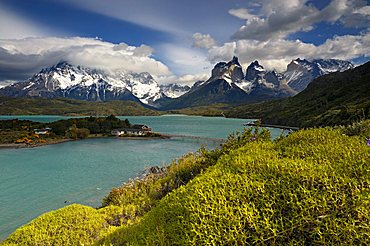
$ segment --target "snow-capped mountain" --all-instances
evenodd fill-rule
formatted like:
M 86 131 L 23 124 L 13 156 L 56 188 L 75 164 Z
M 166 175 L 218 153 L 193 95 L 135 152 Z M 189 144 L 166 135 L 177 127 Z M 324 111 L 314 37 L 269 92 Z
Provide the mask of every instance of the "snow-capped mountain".
M 316 78 L 323 75 L 330 73 L 339 71 L 340 72 L 350 69 L 354 68 L 353 64 L 347 61 L 338 60 L 334 59 L 328 59 L 326 60 L 322 59 L 318 59 L 310 61 L 303 59 L 299 59 L 294 60 L 287 65 L 287 70 L 284 74 L 283 78 L 288 85 L 297 92 L 304 90 L 311 81 Z
M 211 78 L 207 81 L 208 83 L 218 79 L 222 79 L 229 83 L 231 86 L 231 84 L 241 80 L 245 77 L 243 73 L 242 68 L 238 61 L 238 58 L 234 56 L 231 61 L 230 60 L 227 64 L 226 62 L 221 62 L 217 63 L 213 69 L 211 74 Z
M 63 97 L 94 101 L 127 100 L 139 101 L 145 104 L 151 104 L 155 101 L 164 97 L 164 95 L 158 84 L 150 74 L 145 72 L 141 73 L 109 73 L 102 71 L 85 67 L 77 66 L 72 65 L 66 62 L 61 62 L 56 65 L 49 68 L 43 69 L 28 80 L 24 82 L 14 84 L 6 87 L 0 90 L 0 94 L 7 96 L 18 97 L 25 96 L 53 98 L 58 97 Z
M 322 75 L 333 72 L 346 70 L 354 67 L 350 62 L 331 59 L 327 60 L 320 59 L 311 61 L 303 59 L 297 59 L 288 64 L 287 69 L 283 74 L 275 71 L 268 71 L 257 61 L 252 62 L 247 68 L 244 76 L 243 69 L 236 56 L 230 62 L 220 62 L 215 65 L 208 80 L 196 82 L 192 87 L 174 84 L 160 86 L 150 74 L 145 72 L 139 73 L 130 73 L 120 72 L 110 73 L 100 70 L 79 66 L 72 65 L 66 62 L 61 62 L 54 66 L 43 69 L 26 81 L 10 85 L 0 89 L 0 95 L 14 97 L 23 97 L 27 96 L 53 98 L 62 97 L 94 101 L 130 100 L 165 109 L 171 109 L 218 103 L 232 103 L 265 101 L 293 95 L 305 89 L 312 80 Z
M 249 94 L 250 93 L 255 89 L 261 87 L 261 88 L 272 89 L 279 89 L 281 75 L 279 74 L 275 71 L 266 71 L 264 67 L 260 65 L 258 61 L 254 61 L 247 67 L 246 71 L 246 75 L 244 79 L 242 80 L 237 81 L 236 84 L 246 92 Z
M 266 70 L 258 61 L 254 61 L 247 67 L 245 76 L 236 56 L 230 62 L 220 62 L 215 65 L 208 80 L 196 83 L 188 92 L 177 98 L 163 102 L 160 106 L 166 109 L 172 109 L 212 104 L 215 103 L 233 103 L 266 101 L 291 96 L 302 90 L 314 79 L 319 76 L 332 72 L 346 70 L 354 66 L 347 61 L 333 60 L 316 60 L 310 61 L 298 59 L 293 61 L 288 65 L 288 70 L 284 73 L 279 73 L 275 70 L 271 71 Z
M 238 57 L 234 57 L 230 62 L 220 62 L 216 64 L 211 73 L 211 77 L 206 81 L 200 81 L 194 84 L 190 91 L 179 97 L 165 102 L 161 106 L 163 109 L 174 109 L 181 108 L 218 103 L 232 103 L 245 101 L 248 97 L 247 93 L 237 86 L 236 83 L 244 78 L 242 68 L 238 61 Z
M 177 98 L 181 96 L 187 92 L 191 89 L 191 87 L 187 85 L 182 85 L 174 83 L 170 84 L 162 85 L 159 86 L 162 91 L 167 97 L 172 98 Z

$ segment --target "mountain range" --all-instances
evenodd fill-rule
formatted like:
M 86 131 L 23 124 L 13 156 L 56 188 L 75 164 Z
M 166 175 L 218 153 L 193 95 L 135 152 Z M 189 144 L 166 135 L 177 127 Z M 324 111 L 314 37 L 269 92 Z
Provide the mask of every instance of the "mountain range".
M 287 69 L 283 74 L 276 71 L 268 71 L 257 61 L 252 62 L 247 68 L 245 75 L 237 57 L 234 57 L 230 62 L 218 62 L 213 69 L 210 78 L 206 81 L 196 83 L 191 90 L 179 97 L 171 100 L 160 101 L 160 107 L 164 109 L 175 109 L 221 103 L 251 103 L 272 100 L 292 96 L 304 90 L 313 79 L 325 74 L 337 71 L 344 71 L 354 67 L 350 62 L 332 59 L 325 60 L 321 59 L 310 61 L 303 59 L 297 59 L 288 64 Z
M 361 120 L 370 118 L 370 102 L 369 98 L 370 84 L 370 61 L 360 66 L 341 72 L 335 72 L 321 76 L 315 79 L 301 92 L 295 96 L 278 100 L 267 102 L 244 105 L 239 106 L 225 112 L 226 116 L 228 117 L 261 119 L 263 123 L 281 125 L 305 127 L 335 125 L 347 125 Z
M 287 69 L 283 74 L 276 71 L 268 71 L 256 61 L 252 62 L 247 68 L 245 74 L 236 56 L 230 62 L 218 62 L 213 69 L 210 78 L 206 81 L 197 81 L 192 87 L 178 84 L 159 85 L 153 77 L 147 72 L 137 73 L 111 72 L 74 65 L 64 61 L 48 68 L 43 69 L 24 82 L 15 83 L 0 89 L 0 95 L 10 97 L 68 98 L 92 101 L 128 100 L 137 102 L 143 105 L 153 106 L 162 109 L 174 109 L 218 103 L 237 103 L 266 101 L 294 95 L 306 88 L 313 79 L 325 74 L 337 71 L 343 71 L 354 67 L 350 62 L 331 59 L 325 60 L 321 59 L 309 61 L 304 59 L 297 59 L 288 64 Z

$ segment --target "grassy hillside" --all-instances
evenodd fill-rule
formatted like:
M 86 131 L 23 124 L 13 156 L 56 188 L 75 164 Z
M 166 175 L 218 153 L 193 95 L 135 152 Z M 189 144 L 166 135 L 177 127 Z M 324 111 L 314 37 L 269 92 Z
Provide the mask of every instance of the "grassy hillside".
M 230 136 L 229 140 L 219 149 L 209 151 L 202 149 L 196 153 L 186 155 L 165 169 L 156 168 L 142 180 L 135 180 L 113 190 L 104 200 L 102 208 L 96 210 L 82 206 L 76 205 L 45 214 L 15 232 L 5 241 L 3 245 L 76 245 L 80 244 L 113 245 L 242 245 L 250 244 L 267 245 L 335 245 L 370 244 L 370 194 L 369 189 L 370 171 L 370 147 L 366 145 L 365 137 L 370 137 L 370 121 L 365 121 L 346 128 L 328 128 L 303 130 L 271 142 L 268 132 L 249 130 L 239 135 Z
M 146 108 L 138 103 L 130 101 L 120 101 L 98 102 L 90 102 L 81 100 L 65 99 L 64 98 L 58 99 L 30 98 L 12 98 L 0 97 L 0 115 L 77 115 L 124 115 L 128 116 L 135 115 L 159 115 L 160 112 Z
M 349 124 L 364 119 L 370 119 L 370 62 L 365 64 L 354 69 L 339 73 L 339 72 L 326 75 L 312 81 L 304 91 L 293 97 L 264 103 L 245 105 L 235 108 L 225 113 L 228 117 L 251 118 L 261 118 L 264 123 L 278 124 L 303 127 L 312 126 L 319 126 L 345 124 Z

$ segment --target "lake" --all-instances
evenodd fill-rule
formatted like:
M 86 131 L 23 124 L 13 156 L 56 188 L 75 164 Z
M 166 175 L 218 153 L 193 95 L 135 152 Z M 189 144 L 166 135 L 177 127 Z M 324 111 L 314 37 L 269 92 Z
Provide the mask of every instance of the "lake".
M 131 123 L 149 125 L 156 132 L 198 137 L 199 138 L 183 137 L 175 137 L 168 139 L 152 139 L 132 140 L 120 138 L 104 138 L 90 139 L 34 148 L 18 149 L 0 149 L 0 240 L 4 238 L 17 228 L 45 212 L 57 209 L 71 203 L 78 203 L 95 207 L 100 206 L 102 200 L 113 187 L 117 187 L 131 178 L 139 176 L 146 167 L 168 165 L 173 160 L 188 152 L 198 150 L 202 145 L 208 148 L 214 148 L 220 145 L 220 139 L 225 139 L 231 132 L 244 130 L 243 124 L 247 120 L 215 117 L 207 117 L 176 115 L 166 115 L 164 116 L 146 116 L 118 117 L 122 119 L 128 118 Z M 44 122 L 48 122 L 70 117 L 54 116 L 0 116 L 0 120 L 16 118 Z M 273 138 L 280 134 L 280 130 L 272 130 Z

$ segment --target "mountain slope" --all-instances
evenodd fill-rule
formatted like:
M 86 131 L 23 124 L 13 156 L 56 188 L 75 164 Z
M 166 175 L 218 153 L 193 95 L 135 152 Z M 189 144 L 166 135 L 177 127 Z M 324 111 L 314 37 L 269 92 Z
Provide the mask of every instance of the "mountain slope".
M 234 83 L 237 81 L 242 80 L 244 76 L 240 65 L 237 58 L 235 57 L 228 63 L 223 62 L 217 63 L 212 71 L 211 77 L 207 81 L 195 84 L 191 90 L 179 97 L 163 103 L 162 109 L 176 109 L 197 106 L 207 105 L 217 103 L 233 103 L 246 101 L 247 93 L 245 92 Z
M 119 100 L 104 102 L 96 102 L 63 98 L 54 99 L 38 98 L 15 98 L 1 97 L 0 95 L 0 115 L 112 115 L 159 115 L 159 111 L 152 110 L 145 107 L 140 103 L 129 101 L 119 101 Z
M 283 79 L 287 85 L 293 89 L 297 92 L 300 92 L 305 89 L 312 80 L 323 75 L 338 71 L 342 72 L 346 70 L 350 69 L 354 67 L 351 62 L 333 59 L 318 59 L 310 61 L 303 59 L 298 58 L 287 65 L 287 70 L 283 75 Z
M 215 65 L 212 71 L 211 76 L 206 82 L 196 83 L 188 92 L 177 98 L 173 99 L 168 98 L 157 101 L 158 108 L 169 110 L 223 103 L 229 104 L 252 103 L 274 100 L 292 96 L 303 90 L 316 77 L 329 73 L 337 71 L 342 71 L 354 67 L 350 62 L 331 59 L 325 60 L 321 59 L 309 61 L 307 60 L 297 59 L 288 64 L 286 73 L 279 73 L 275 70 L 271 71 L 266 70 L 258 61 L 254 61 L 247 67 L 245 77 L 236 56 L 229 62 L 220 62 Z
M 241 106 L 233 109 L 226 113 L 228 117 L 251 118 L 261 118 L 264 123 L 280 124 L 294 126 L 307 126 L 324 125 L 347 124 L 362 119 L 366 119 L 370 117 L 370 98 L 369 94 L 370 88 L 370 62 L 358 67 L 342 72 L 337 72 L 322 76 L 311 82 L 305 90 L 293 97 L 265 103 Z
M 162 91 L 167 97 L 172 98 L 177 98 L 181 96 L 187 92 L 191 89 L 191 87 L 187 85 L 173 84 L 167 84 L 165 85 L 160 85 L 160 87 Z
M 43 69 L 25 82 L 17 83 L 0 89 L 0 95 L 11 97 L 35 97 L 54 98 L 61 97 L 93 101 L 129 100 L 146 104 L 151 104 L 164 96 L 159 86 L 152 76 L 148 73 L 125 73 L 121 72 L 113 73 L 109 73 L 99 70 L 79 66 L 75 66 L 65 62 L 60 62 L 54 66 Z

